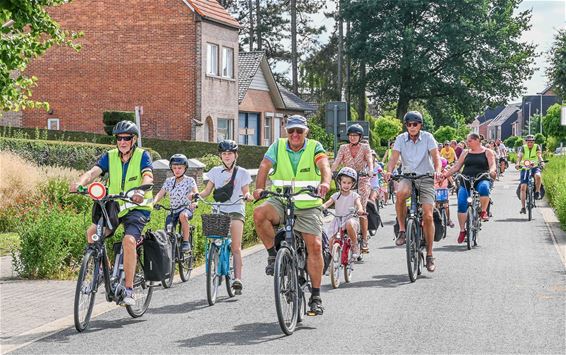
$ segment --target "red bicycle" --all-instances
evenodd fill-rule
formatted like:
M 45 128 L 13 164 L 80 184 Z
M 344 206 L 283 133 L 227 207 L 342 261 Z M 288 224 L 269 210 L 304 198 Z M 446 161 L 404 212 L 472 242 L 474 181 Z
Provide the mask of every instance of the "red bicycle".
M 353 270 L 354 259 L 352 249 L 352 243 L 342 222 L 350 218 L 354 218 L 358 217 L 357 212 L 353 210 L 346 215 L 342 216 L 337 215 L 326 209 L 323 214 L 327 215 L 329 214 L 338 219 L 339 231 L 333 236 L 332 257 L 329 268 L 332 287 L 336 289 L 339 287 L 341 282 L 340 275 L 343 271 L 345 282 L 350 282 Z M 357 238 L 361 238 L 358 232 Z

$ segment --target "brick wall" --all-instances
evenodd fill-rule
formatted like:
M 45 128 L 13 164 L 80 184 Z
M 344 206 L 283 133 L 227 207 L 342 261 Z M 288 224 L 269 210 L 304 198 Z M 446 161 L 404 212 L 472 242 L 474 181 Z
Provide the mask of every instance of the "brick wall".
M 39 77 L 39 85 L 34 91 L 34 99 L 48 101 L 53 110 L 52 114 L 37 110 L 24 111 L 22 122 L 23 127 L 47 127 L 47 118 L 60 118 L 60 129 L 103 133 L 102 112 L 109 110 L 133 111 L 136 105 L 143 105 L 142 136 L 181 140 L 190 138 L 192 120 L 195 116 L 196 61 L 195 40 L 195 15 L 181 0 L 167 1 L 143 0 L 114 0 L 110 1 L 78 0 L 49 10 L 51 14 L 65 29 L 84 32 L 84 37 L 78 40 L 83 45 L 79 54 L 68 48 L 52 48 L 42 57 L 37 59 L 29 66 L 28 74 Z

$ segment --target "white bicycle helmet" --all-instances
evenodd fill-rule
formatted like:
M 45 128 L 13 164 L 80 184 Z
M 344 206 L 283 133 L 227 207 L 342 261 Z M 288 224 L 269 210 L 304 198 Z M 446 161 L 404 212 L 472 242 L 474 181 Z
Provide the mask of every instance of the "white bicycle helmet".
M 338 184 L 340 183 L 341 176 L 347 176 L 353 179 L 354 180 L 354 184 L 353 186 L 354 188 L 357 183 L 357 173 L 353 168 L 347 167 L 343 167 L 339 172 L 337 175 L 336 179 Z

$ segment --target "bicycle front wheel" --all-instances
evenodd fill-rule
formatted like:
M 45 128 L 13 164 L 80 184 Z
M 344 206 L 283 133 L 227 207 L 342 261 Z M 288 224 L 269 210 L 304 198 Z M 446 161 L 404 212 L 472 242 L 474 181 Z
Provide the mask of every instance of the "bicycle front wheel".
M 127 311 L 131 317 L 136 318 L 141 317 L 147 310 L 151 301 L 153 291 L 152 282 L 145 280 L 145 277 L 143 269 L 143 265 L 141 257 L 141 253 L 138 252 L 138 260 L 136 264 L 136 271 L 135 269 L 133 288 L 134 293 L 135 305 L 131 306 L 126 306 Z
M 282 330 L 286 335 L 291 335 L 294 331 L 297 324 L 299 308 L 299 289 L 297 277 L 297 271 L 293 261 L 292 255 L 289 249 L 284 247 L 279 250 L 275 261 L 274 278 L 275 304 L 279 323 Z
M 193 253 L 192 232 L 190 238 L 190 242 L 191 248 L 190 250 L 180 254 L 180 259 L 178 262 L 179 272 L 182 282 L 187 282 L 190 278 L 191 273 L 193 269 L 194 258 Z
M 331 284 L 334 289 L 338 288 L 340 285 L 340 271 L 341 267 L 342 249 L 339 243 L 334 243 L 332 251 L 332 257 L 330 265 L 330 272 Z
M 444 228 L 443 232 L 442 239 L 445 239 L 447 234 L 448 222 L 447 217 L 446 208 L 443 207 L 441 210 L 441 217 Z
M 408 272 L 409 277 L 411 282 L 415 282 L 417 278 L 418 271 L 419 257 L 419 242 L 417 232 L 417 226 L 414 219 L 408 219 L 406 226 L 406 252 Z
M 232 289 L 232 284 L 235 279 L 234 268 L 234 257 L 230 250 L 229 248 L 226 252 L 230 255 L 225 259 L 229 261 L 228 270 L 228 275 L 225 276 L 226 286 L 227 292 L 229 297 L 233 297 L 235 296 L 235 292 L 233 288 Z
M 465 225 L 466 231 L 466 245 L 468 250 L 470 250 L 472 246 L 474 235 L 474 228 L 473 226 L 474 214 L 471 207 L 468 207 L 466 221 L 466 227 Z
M 99 269 L 100 262 L 100 258 L 95 257 L 93 249 L 87 249 L 83 258 L 77 281 L 74 304 L 74 324 L 78 332 L 82 332 L 88 327 L 90 320 L 94 304 L 97 286 L 96 283 L 97 276 L 95 271 Z
M 217 298 L 220 281 L 221 276 L 217 274 L 218 269 L 219 255 L 217 246 L 213 243 L 211 243 L 209 249 L 208 257 L 206 267 L 206 275 L 207 297 L 208 302 L 210 306 L 214 305 Z
M 527 204 L 528 220 L 531 221 L 532 219 L 532 214 L 533 200 L 534 200 L 533 196 L 533 192 L 532 188 L 528 188 Z
M 349 247 L 346 243 L 345 248 L 348 248 L 347 255 L 345 255 L 346 260 L 346 264 L 343 265 L 344 271 L 344 278 L 346 283 L 347 283 L 351 282 L 352 276 L 353 266 L 352 249 L 353 248 Z M 346 253 L 345 249 L 342 253 Z

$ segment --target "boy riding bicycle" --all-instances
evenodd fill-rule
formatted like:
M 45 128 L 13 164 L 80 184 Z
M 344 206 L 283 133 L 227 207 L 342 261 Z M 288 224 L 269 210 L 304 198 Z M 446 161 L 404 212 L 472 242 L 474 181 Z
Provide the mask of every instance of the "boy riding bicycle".
M 361 199 L 359 194 L 352 190 L 355 186 L 357 179 L 357 174 L 354 169 L 347 167 L 343 167 L 339 172 L 336 179 L 341 191 L 333 194 L 329 200 L 324 203 L 322 207 L 326 209 L 335 204 L 335 211 L 337 216 L 345 216 L 349 214 L 352 208 L 356 209 L 358 215 L 364 215 L 365 213 L 361 203 Z M 358 218 L 352 217 L 343 221 L 341 226 L 334 225 L 331 235 L 330 245 L 333 245 L 335 236 L 341 229 L 345 229 L 352 242 L 352 256 L 355 260 L 360 256 L 360 252 L 357 241 L 357 236 L 360 226 Z
M 186 156 L 182 154 L 175 154 L 170 158 L 169 163 L 170 170 L 173 172 L 174 176 L 166 179 L 161 189 L 154 199 L 154 204 L 156 204 L 169 193 L 170 199 L 170 206 L 174 213 L 173 217 L 167 216 L 166 225 L 172 224 L 175 225 L 180 222 L 182 231 L 183 239 L 181 246 L 181 252 L 188 252 L 191 248 L 189 240 L 189 220 L 192 219 L 194 207 L 190 202 L 189 195 L 198 192 L 197 186 L 194 179 L 185 175 L 188 168 L 188 160 Z

